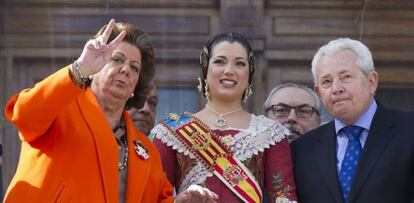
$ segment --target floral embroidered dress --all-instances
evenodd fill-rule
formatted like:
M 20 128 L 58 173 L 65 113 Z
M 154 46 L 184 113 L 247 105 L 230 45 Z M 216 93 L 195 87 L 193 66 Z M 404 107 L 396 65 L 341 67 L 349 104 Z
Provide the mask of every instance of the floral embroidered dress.
M 249 128 L 245 129 L 237 129 L 231 128 L 223 130 L 217 129 L 210 129 L 214 132 L 212 136 L 217 136 L 230 150 L 233 154 L 247 169 L 264 194 L 264 188 L 267 187 L 267 195 L 268 202 L 292 202 L 296 201 L 296 197 L 294 181 L 292 171 L 292 164 L 289 144 L 285 137 L 289 131 L 280 124 L 263 116 L 256 116 L 252 114 Z M 151 133 L 155 138 L 154 142 L 160 152 L 163 165 L 169 180 L 175 187 L 178 193 L 184 190 L 194 183 L 208 188 L 214 192 L 219 196 L 219 202 L 244 202 L 233 193 L 226 185 L 200 162 L 196 158 L 196 156 L 179 141 L 172 130 L 162 122 L 155 126 Z M 199 120 L 188 113 L 184 113 L 194 120 Z

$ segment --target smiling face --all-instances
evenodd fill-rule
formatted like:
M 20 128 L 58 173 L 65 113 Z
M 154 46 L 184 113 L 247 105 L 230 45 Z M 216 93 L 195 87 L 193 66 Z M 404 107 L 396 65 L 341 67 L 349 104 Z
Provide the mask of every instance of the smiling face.
M 126 42 L 121 42 L 114 50 L 111 57 L 110 61 L 105 65 L 101 71 L 93 75 L 93 80 L 91 86 L 92 89 L 95 93 L 98 99 L 113 100 L 124 103 L 130 98 L 132 93 L 133 93 L 138 81 L 141 68 L 141 54 L 140 50 L 136 47 Z
M 248 85 L 249 71 L 249 67 L 247 51 L 240 43 L 236 42 L 231 43 L 226 41 L 224 41 L 217 44 L 213 47 L 209 63 L 207 75 L 208 86 L 209 88 L 210 99 L 214 99 L 218 98 L 230 101 L 236 100 L 241 100 L 243 94 L 245 90 Z
M 378 82 L 378 73 L 372 70 L 368 75 L 365 75 L 360 67 L 357 63 L 357 55 L 352 51 L 348 50 L 344 50 L 332 55 L 325 55 L 321 57 L 316 67 L 316 73 L 317 85 L 315 85 L 315 90 L 319 95 L 325 106 L 331 115 L 347 124 L 353 124 L 368 108 L 372 100 L 376 90 Z

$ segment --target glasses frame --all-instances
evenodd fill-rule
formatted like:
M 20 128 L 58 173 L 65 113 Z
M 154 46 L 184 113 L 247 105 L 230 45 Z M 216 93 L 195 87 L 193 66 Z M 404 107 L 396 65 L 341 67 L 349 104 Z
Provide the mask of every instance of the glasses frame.
M 295 106 L 287 105 L 289 104 L 280 103 L 279 104 L 275 104 L 270 106 L 267 111 L 271 111 L 272 115 L 276 118 L 287 118 L 289 115 L 292 109 L 294 109 L 295 114 L 297 118 L 305 119 L 309 118 L 313 118 L 312 117 L 315 112 L 319 117 L 320 115 L 320 113 L 318 109 L 317 108 L 307 104 L 303 104 Z M 312 109 L 311 115 L 309 117 L 305 117 L 301 116 L 298 112 L 298 109 L 303 107 L 307 107 Z M 275 111 L 274 110 L 278 107 L 289 108 L 289 109 L 288 113 L 284 116 L 281 117 L 281 116 L 276 115 Z

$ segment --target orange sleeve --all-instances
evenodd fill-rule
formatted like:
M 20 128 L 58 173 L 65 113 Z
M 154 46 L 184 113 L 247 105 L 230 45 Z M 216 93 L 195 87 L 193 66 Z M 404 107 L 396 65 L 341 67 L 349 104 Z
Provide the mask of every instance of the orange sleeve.
M 159 200 L 159 202 L 166 203 L 173 203 L 174 201 L 173 193 L 173 189 L 170 183 L 164 174 L 164 178 L 162 190 L 160 193 Z
M 155 153 L 156 164 L 157 170 L 161 173 L 160 176 L 160 189 L 159 193 L 158 202 L 167 203 L 173 203 L 174 201 L 173 192 L 173 188 L 164 171 L 163 168 L 161 160 L 161 156 L 160 156 L 159 152 L 153 143 L 151 143 L 153 149 Z
M 30 142 L 38 138 L 48 130 L 54 120 L 62 111 L 62 110 L 72 102 L 74 102 L 76 97 L 83 91 L 73 84 L 70 78 L 68 67 L 65 67 L 36 84 L 33 88 L 25 89 L 10 99 L 6 104 L 5 111 L 6 118 L 12 122 L 17 127 L 20 132 L 20 138 L 24 141 Z
M 146 188 L 146 192 L 144 195 L 150 195 L 149 193 L 153 193 L 151 195 L 155 195 L 156 199 L 151 200 L 147 199 L 143 199 L 142 203 L 143 202 L 149 202 L 170 203 L 174 203 L 174 198 L 173 194 L 174 190 L 165 173 L 163 169 L 161 158 L 162 158 L 158 150 L 152 141 L 148 139 L 148 137 L 141 133 L 137 131 L 138 138 L 144 145 L 149 151 L 151 155 L 151 160 L 153 164 L 151 175 L 152 180 L 148 184 L 149 187 Z M 129 123 L 129 121 L 126 122 Z

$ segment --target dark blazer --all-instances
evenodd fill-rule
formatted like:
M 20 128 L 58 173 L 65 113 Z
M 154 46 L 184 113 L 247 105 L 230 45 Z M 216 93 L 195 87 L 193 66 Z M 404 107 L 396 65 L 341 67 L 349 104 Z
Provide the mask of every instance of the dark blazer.
M 411 113 L 387 109 L 379 104 L 372 123 L 372 124 L 357 167 L 351 188 L 349 202 L 356 203 L 387 203 L 394 202 L 399 203 L 410 202 L 414 202 L 414 113 Z M 297 189 L 297 193 L 299 202 L 304 203 L 312 202 L 317 203 L 324 203 L 343 202 L 340 189 L 338 175 L 336 165 L 336 140 L 334 122 L 332 121 L 304 135 L 300 138 L 292 143 L 292 150 L 294 166 L 294 172 Z

